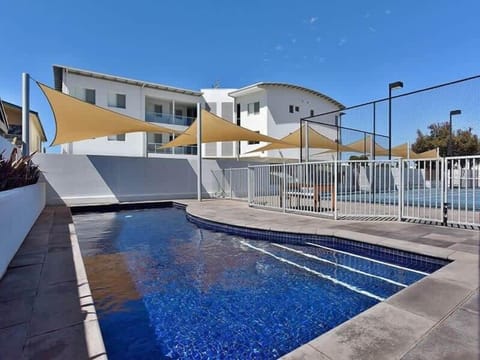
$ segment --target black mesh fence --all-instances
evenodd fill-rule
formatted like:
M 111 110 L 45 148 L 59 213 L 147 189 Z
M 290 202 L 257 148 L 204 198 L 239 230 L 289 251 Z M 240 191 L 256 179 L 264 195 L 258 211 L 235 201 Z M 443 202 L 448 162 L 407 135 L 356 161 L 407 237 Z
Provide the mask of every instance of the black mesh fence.
M 429 125 L 439 123 L 449 123 L 451 118 L 454 133 L 459 129 L 467 130 L 471 127 L 475 134 L 480 129 L 480 75 L 476 76 L 401 94 L 402 89 L 393 89 L 391 98 L 380 99 L 366 103 L 345 108 L 340 111 L 324 113 L 302 119 L 302 124 L 308 123 L 312 127 L 317 123 L 330 130 L 325 134 L 342 145 L 347 147 L 351 146 L 355 151 L 340 151 L 341 159 L 348 159 L 352 156 L 367 156 L 371 158 L 384 159 L 389 157 L 389 126 L 391 122 L 391 148 L 404 144 L 411 149 L 411 145 L 415 142 L 418 129 L 424 134 L 430 134 Z M 310 154 L 326 153 L 326 151 L 311 149 Z M 460 110 L 460 114 L 449 116 L 453 110 Z M 445 155 L 445 144 L 440 144 L 443 150 L 440 155 Z

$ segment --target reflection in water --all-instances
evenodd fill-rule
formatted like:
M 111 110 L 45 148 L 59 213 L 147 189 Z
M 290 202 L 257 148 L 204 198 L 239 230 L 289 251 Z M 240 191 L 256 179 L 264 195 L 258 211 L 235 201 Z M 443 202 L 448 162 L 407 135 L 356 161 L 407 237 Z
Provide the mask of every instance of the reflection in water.
M 127 254 L 123 253 L 114 253 L 112 254 L 101 254 L 85 257 L 84 260 L 91 289 L 96 300 L 96 310 L 102 312 L 112 312 L 126 310 L 122 307 L 129 301 L 137 300 L 142 297 L 137 291 L 135 285 L 130 276 L 128 268 L 124 258 Z

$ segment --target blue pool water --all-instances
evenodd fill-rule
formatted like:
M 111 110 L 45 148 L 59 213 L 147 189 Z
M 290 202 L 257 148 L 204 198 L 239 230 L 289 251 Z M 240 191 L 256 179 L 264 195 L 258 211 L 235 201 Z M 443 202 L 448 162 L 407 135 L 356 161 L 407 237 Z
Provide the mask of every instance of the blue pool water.
M 442 266 L 440 262 L 412 259 L 413 270 L 404 269 L 405 256 L 376 249 L 376 261 L 365 259 L 366 248 L 329 239 L 320 240 L 305 238 L 305 245 L 299 245 L 297 241 L 282 241 L 277 243 L 248 239 L 198 227 L 187 221 L 184 210 L 169 208 L 163 209 L 135 210 L 75 215 L 74 220 L 108 355 L 112 359 L 274 359 L 309 341 L 388 297 Z M 358 247 L 353 256 L 346 252 Z M 392 265 L 385 264 L 390 258 Z

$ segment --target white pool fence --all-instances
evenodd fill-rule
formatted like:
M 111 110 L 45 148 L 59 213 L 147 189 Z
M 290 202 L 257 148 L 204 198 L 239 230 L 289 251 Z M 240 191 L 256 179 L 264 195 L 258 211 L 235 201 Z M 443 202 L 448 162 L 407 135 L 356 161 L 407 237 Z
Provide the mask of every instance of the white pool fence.
M 404 220 L 463 225 L 476 227 L 480 226 L 480 156 L 469 156 L 414 160 L 401 159 L 391 160 L 352 160 L 260 165 L 251 166 L 247 168 L 225 169 L 214 172 L 218 187 L 214 197 L 247 200 L 250 206 L 286 212 L 323 216 L 335 219 L 367 219 Z

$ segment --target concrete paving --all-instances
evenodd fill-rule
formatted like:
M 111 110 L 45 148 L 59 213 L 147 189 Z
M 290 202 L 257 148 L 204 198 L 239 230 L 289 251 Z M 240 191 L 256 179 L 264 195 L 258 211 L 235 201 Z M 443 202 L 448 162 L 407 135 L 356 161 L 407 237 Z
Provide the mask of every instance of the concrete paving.
M 7 272 L 0 282 L 0 359 L 99 359 L 106 358 L 106 354 L 77 240 L 75 235 L 69 208 L 62 206 L 45 208 L 10 264 Z
M 195 201 L 182 201 L 190 214 L 208 220 L 259 229 L 336 236 L 447 259 L 453 261 L 446 266 L 355 317 L 283 357 L 288 360 L 299 359 L 451 359 L 480 359 L 479 326 L 479 265 L 480 231 L 422 224 L 391 221 L 373 221 L 334 220 L 249 208 L 246 203 L 226 200 L 207 200 L 200 203 Z

